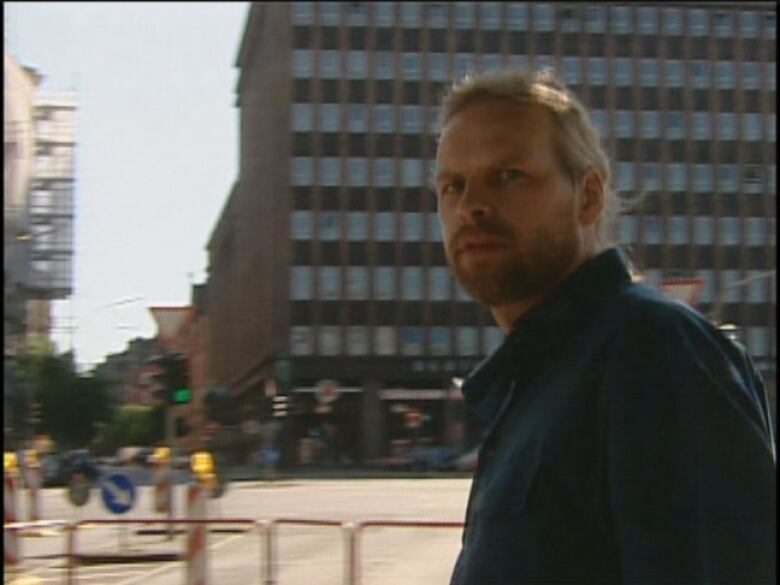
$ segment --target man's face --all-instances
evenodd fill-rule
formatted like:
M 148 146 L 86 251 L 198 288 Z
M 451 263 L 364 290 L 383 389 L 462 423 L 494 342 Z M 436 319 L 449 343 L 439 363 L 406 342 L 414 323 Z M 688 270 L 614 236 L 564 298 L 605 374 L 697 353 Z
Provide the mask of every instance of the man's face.
M 554 147 L 552 115 L 540 105 L 516 103 L 507 99 L 491 98 L 471 103 L 449 120 L 443 130 L 438 147 L 436 184 L 439 215 L 443 231 L 447 258 L 458 279 L 473 297 L 491 308 L 540 298 L 558 285 L 577 266 L 583 247 L 577 211 L 579 198 L 575 184 L 564 170 Z

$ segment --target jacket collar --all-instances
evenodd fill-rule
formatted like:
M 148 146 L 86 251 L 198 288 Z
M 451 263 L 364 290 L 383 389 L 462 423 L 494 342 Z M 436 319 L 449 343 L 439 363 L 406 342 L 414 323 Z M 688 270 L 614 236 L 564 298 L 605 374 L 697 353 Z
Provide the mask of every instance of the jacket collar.
M 554 350 L 579 330 L 595 309 L 604 304 L 620 285 L 631 281 L 625 260 L 618 249 L 612 248 L 587 261 L 579 268 L 555 291 L 518 319 L 502 344 L 489 357 L 467 376 L 461 387 L 465 400 L 485 422 L 490 422 L 498 415 L 511 383 L 528 381 L 551 356 Z

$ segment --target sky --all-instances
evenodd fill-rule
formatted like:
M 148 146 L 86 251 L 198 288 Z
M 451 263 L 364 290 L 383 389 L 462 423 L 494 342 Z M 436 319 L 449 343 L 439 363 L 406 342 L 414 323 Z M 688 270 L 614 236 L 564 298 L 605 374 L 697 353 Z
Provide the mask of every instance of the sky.
M 42 90 L 76 92 L 74 292 L 70 298 L 53 303 L 53 339 L 59 352 L 74 350 L 80 369 L 86 370 L 109 354 L 122 351 L 133 337 L 154 337 L 158 331 L 148 307 L 189 305 L 192 284 L 205 283 L 208 263 L 206 246 L 238 172 L 238 113 L 234 95 L 239 73 L 235 64 L 250 4 L 246 2 L 5 2 L 5 48 L 23 65 L 33 67 L 44 76 Z

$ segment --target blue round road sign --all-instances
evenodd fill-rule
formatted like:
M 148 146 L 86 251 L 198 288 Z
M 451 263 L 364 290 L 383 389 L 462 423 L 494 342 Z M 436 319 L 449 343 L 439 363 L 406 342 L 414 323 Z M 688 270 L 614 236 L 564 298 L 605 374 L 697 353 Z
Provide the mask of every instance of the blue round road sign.
M 134 505 L 136 498 L 136 492 L 135 487 L 129 478 L 125 475 L 117 473 L 109 476 L 101 480 L 101 495 L 104 504 L 109 511 L 115 514 L 123 514 L 130 510 Z

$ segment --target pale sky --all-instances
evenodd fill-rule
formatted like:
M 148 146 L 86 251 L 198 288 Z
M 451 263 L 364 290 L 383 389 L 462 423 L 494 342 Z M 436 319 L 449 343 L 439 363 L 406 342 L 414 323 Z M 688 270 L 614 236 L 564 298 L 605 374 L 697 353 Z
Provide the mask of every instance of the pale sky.
M 206 245 L 238 172 L 238 110 L 234 104 L 238 70 L 234 67 L 249 6 L 249 2 L 5 2 L 5 46 L 21 64 L 35 68 L 44 76 L 43 89 L 75 91 L 78 104 L 76 146 L 74 293 L 68 300 L 55 302 L 53 336 L 60 352 L 75 347 L 77 362 L 83 366 L 101 361 L 105 355 L 123 350 L 130 338 L 155 336 L 157 329 L 147 307 L 190 304 L 190 284 L 205 282 L 208 261 Z

